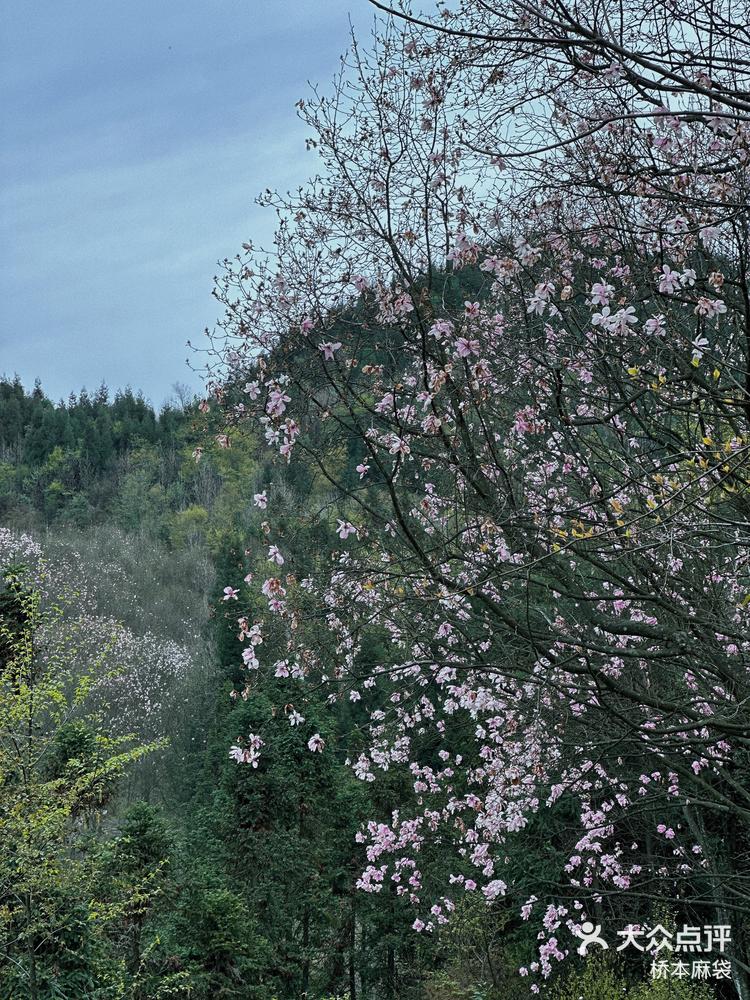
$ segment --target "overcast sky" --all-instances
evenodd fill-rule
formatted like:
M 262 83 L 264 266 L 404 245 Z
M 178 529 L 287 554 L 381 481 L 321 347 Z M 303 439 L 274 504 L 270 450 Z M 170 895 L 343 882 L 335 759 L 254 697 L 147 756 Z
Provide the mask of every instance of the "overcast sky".
M 308 80 L 328 85 L 348 40 L 349 13 L 359 28 L 369 28 L 372 12 L 365 0 L 41 0 L 32 3 L 5 3 L 0 18 L 0 182 L 0 374 L 18 374 L 29 387 L 38 375 L 48 395 L 58 398 L 84 385 L 94 390 L 104 379 L 112 389 L 132 385 L 159 406 L 177 381 L 200 385 L 185 364 L 188 338 L 199 343 L 203 328 L 214 324 L 219 308 L 210 293 L 217 260 L 234 254 L 245 239 L 267 240 L 274 220 L 252 200 L 266 186 L 288 187 L 303 181 L 314 160 L 304 150 L 304 131 L 293 106 L 306 92 Z

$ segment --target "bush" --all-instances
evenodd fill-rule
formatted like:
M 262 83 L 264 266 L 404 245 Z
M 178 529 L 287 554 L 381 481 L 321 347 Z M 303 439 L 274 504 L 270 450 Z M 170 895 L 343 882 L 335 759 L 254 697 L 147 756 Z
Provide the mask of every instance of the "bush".
M 600 958 L 589 959 L 583 970 L 570 973 L 560 984 L 553 987 L 550 994 L 553 1000 L 715 1000 L 715 994 L 709 985 L 689 980 L 670 979 L 654 981 L 648 980 L 630 986 L 624 975 L 614 961 Z

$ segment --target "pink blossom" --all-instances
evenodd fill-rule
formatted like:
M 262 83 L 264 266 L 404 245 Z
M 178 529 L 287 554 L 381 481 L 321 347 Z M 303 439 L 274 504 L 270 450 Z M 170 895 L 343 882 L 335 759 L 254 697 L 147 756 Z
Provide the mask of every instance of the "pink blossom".
M 459 357 L 467 357 L 471 354 L 478 354 L 480 349 L 480 345 L 478 340 L 469 340 L 465 338 L 458 338 L 456 341 L 456 352 Z
M 342 342 L 327 342 L 319 344 L 319 349 L 323 354 L 325 360 L 333 360 L 336 351 L 338 351 L 342 346 Z
M 710 299 L 706 297 L 700 297 L 694 311 L 696 315 L 704 316 L 709 319 L 727 312 L 727 306 L 721 299 Z
M 259 662 L 256 656 L 254 647 L 251 644 L 251 646 L 244 648 L 242 652 L 242 658 L 245 665 L 248 669 L 257 669 L 259 665 Z
M 266 405 L 266 409 L 269 415 L 274 416 L 280 416 L 286 409 L 286 404 L 290 402 L 291 398 L 285 394 L 283 390 L 275 388 L 269 394 L 268 400 Z
M 507 885 L 501 880 L 495 879 L 483 887 L 482 891 L 489 903 L 500 896 L 506 895 Z
M 609 304 L 610 298 L 614 291 L 613 286 L 604 282 L 597 282 L 592 285 L 590 295 L 590 304 L 605 306 Z
M 403 291 L 394 301 L 393 306 L 396 314 L 402 316 L 409 314 L 414 310 L 414 305 L 411 296 L 407 293 Z
M 429 330 L 428 335 L 439 341 L 447 337 L 451 337 L 454 332 L 454 325 L 448 320 L 444 319 L 440 319 L 435 321 Z
M 670 294 L 678 290 L 681 286 L 680 275 L 665 264 L 661 268 L 662 273 L 659 277 L 659 283 L 658 287 L 660 292 Z

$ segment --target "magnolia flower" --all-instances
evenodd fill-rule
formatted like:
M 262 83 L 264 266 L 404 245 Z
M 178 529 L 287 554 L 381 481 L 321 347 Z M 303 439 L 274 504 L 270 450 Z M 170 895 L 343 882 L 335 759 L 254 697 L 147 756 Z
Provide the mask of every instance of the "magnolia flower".
M 480 345 L 478 340 L 469 340 L 465 338 L 458 338 L 456 342 L 456 352 L 459 357 L 468 357 L 471 353 L 478 354 L 480 349 Z
M 610 313 L 611 311 L 609 306 L 605 306 L 600 312 L 593 314 L 591 322 L 593 326 L 601 326 L 605 329 L 610 328 L 611 318 Z
M 229 586 L 226 586 L 223 591 L 223 596 L 222 600 L 227 601 L 231 599 L 237 600 L 239 591 Z
M 270 416 L 280 416 L 286 410 L 286 403 L 290 402 L 291 398 L 281 389 L 273 389 L 269 394 L 266 410 Z
M 721 299 L 710 299 L 706 297 L 700 297 L 694 311 L 696 315 L 700 315 L 710 319 L 716 316 L 727 312 L 726 304 Z
M 592 285 L 590 296 L 590 304 L 593 305 L 607 306 L 609 302 L 610 298 L 614 291 L 614 287 L 608 283 L 602 282 L 597 282 Z
M 406 455 L 410 453 L 411 449 L 406 441 L 394 434 L 390 436 L 389 443 L 389 453 L 393 455 L 398 453 Z
M 670 294 L 678 290 L 681 286 L 681 282 L 679 273 L 673 270 L 666 264 L 662 266 L 662 272 L 659 278 L 659 282 L 658 289 L 660 293 Z
M 325 360 L 333 360 L 335 352 L 342 347 L 342 342 L 327 342 L 320 344 L 318 349 L 322 352 Z
M 636 324 L 638 321 L 635 308 L 631 306 L 621 309 L 613 316 L 610 328 L 618 332 L 625 332 L 629 324 Z
M 196 463 L 200 461 L 202 457 L 204 450 L 202 447 L 197 447 L 192 451 L 192 456 Z
M 284 564 L 285 561 L 283 556 L 276 545 L 271 545 L 269 548 L 267 557 L 269 561 L 275 562 L 279 566 Z
M 269 598 L 281 596 L 285 596 L 286 592 L 279 579 L 274 577 L 266 579 L 263 584 L 261 590 L 264 595 Z
M 666 332 L 665 327 L 665 318 L 663 314 L 658 314 L 646 320 L 643 325 L 645 331 L 650 334 L 661 336 Z
M 602 76 L 607 80 L 613 82 L 622 78 L 626 74 L 621 63 L 613 62 L 602 72 Z
M 361 480 L 369 471 L 370 466 L 364 463 L 360 463 L 360 464 L 356 466 L 356 470 L 359 474 Z
M 247 738 L 247 747 L 243 749 L 237 745 L 233 745 L 229 752 L 230 757 L 238 762 L 245 763 L 249 763 L 256 769 L 259 758 L 259 750 L 264 745 L 264 741 L 257 735 L 250 733 Z
M 530 266 L 538 262 L 541 257 L 541 248 L 530 246 L 526 240 L 521 237 L 516 239 L 514 242 L 519 259 L 524 266 Z
M 247 633 L 246 633 L 252 645 L 257 645 L 262 644 L 263 640 L 261 633 L 260 625 L 255 622 Z
M 244 665 L 249 669 L 257 669 L 259 665 L 259 662 L 256 656 L 254 647 L 252 644 L 251 646 L 244 648 L 242 652 L 242 657 Z
M 480 270 L 487 272 L 499 271 L 501 266 L 501 260 L 496 256 L 492 255 L 484 259 L 480 266 Z
M 439 341 L 446 336 L 450 336 L 453 334 L 454 330 L 453 324 L 448 320 L 444 319 L 438 319 L 432 326 L 428 332 L 428 335 Z
M 352 524 L 350 522 L 337 519 L 337 534 L 342 540 L 346 540 L 350 534 L 356 533 L 357 531 L 356 527 Z
M 682 286 L 692 287 L 695 284 L 697 277 L 695 270 L 691 268 L 685 268 L 682 273 L 680 279 Z
M 484 886 L 482 891 L 489 902 L 501 896 L 505 895 L 507 888 L 506 884 L 502 880 L 496 879 Z
M 253 501 L 255 506 L 261 509 L 266 509 L 268 501 L 266 492 L 264 490 L 263 492 L 254 494 Z
M 536 426 L 534 420 L 535 412 L 533 408 L 529 406 L 521 409 L 514 414 L 514 429 L 518 434 L 523 434 L 536 431 Z
M 294 727 L 301 725 L 305 720 L 303 716 L 297 711 L 293 709 L 289 714 L 288 718 L 291 726 Z
M 465 315 L 468 317 L 475 317 L 479 316 L 480 310 L 480 303 L 476 301 L 475 302 L 465 301 L 464 306 Z
M 705 337 L 697 336 L 692 342 L 692 349 L 693 347 L 692 355 L 693 361 L 698 362 L 703 356 L 704 350 L 709 346 L 709 342 Z
M 411 297 L 408 292 L 403 292 L 398 296 L 397 296 L 393 303 L 394 312 L 398 315 L 406 315 L 414 310 L 414 305 Z
M 537 315 L 541 315 L 543 314 L 548 303 L 546 299 L 542 298 L 537 295 L 533 295 L 528 301 L 527 306 L 527 313 L 533 313 Z
M 325 742 L 319 733 L 315 733 L 307 742 L 308 749 L 312 752 L 322 752 L 325 745 Z

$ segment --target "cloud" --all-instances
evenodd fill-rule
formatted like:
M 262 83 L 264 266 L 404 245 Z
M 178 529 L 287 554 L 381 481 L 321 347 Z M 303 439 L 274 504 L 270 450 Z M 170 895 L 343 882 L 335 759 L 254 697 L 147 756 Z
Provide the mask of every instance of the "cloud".
M 2 74 L 6 100 L 0 124 L 7 138 L 0 163 L 5 184 L 0 201 L 4 253 L 0 265 L 0 370 L 17 371 L 28 384 L 38 374 L 53 397 L 105 379 L 112 387 L 132 384 L 160 403 L 175 380 L 189 381 L 184 364 L 187 338 L 198 342 L 203 328 L 214 324 L 218 307 L 210 293 L 217 260 L 234 254 L 244 240 L 269 241 L 274 217 L 253 204 L 254 197 L 264 186 L 292 186 L 304 180 L 314 161 L 304 158 L 304 130 L 294 114 L 293 101 L 305 91 L 307 77 L 327 81 L 338 66 L 336 56 L 346 43 L 348 27 L 341 3 L 208 3 L 165 6 L 118 2 L 65 4 L 10 18 L 10 67 Z

